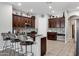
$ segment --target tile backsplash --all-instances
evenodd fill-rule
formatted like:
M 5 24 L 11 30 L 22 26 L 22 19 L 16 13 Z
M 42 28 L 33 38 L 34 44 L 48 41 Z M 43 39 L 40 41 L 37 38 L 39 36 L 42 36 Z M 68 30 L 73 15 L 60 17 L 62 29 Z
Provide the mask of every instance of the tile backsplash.
M 20 33 L 25 32 L 37 31 L 36 32 L 38 31 L 34 28 L 27 28 L 29 29 L 23 28 L 19 28 L 20 30 L 19 29 Z M 15 30 L 14 28 L 14 34 L 18 29 L 17 27 Z
M 55 32 L 63 34 L 65 34 L 65 28 L 50 28 L 49 27 L 48 32 Z

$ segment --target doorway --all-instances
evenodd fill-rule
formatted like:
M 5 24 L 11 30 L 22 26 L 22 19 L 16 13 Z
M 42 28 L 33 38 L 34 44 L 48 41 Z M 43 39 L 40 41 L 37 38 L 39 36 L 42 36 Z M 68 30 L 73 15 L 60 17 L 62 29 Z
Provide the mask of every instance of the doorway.
M 75 25 L 73 23 L 72 28 L 72 39 L 76 40 L 75 39 Z

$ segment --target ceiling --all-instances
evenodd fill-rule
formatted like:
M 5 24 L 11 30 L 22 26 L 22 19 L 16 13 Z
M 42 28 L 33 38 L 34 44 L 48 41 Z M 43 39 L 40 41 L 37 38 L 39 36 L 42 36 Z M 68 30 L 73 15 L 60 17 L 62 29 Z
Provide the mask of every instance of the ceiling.
M 27 12 L 27 10 L 33 9 L 31 10 L 33 10 L 32 13 L 37 14 L 50 14 L 58 16 L 62 15 L 65 10 L 77 9 L 75 8 L 79 6 L 79 2 L 50 2 L 52 3 L 44 2 L 21 2 L 22 5 L 20 6 L 18 6 L 18 2 L 6 2 L 8 3 L 14 6 L 13 7 L 13 8 L 19 10 L 21 10 Z M 48 5 L 49 7 L 49 5 L 52 6 L 52 9 L 49 9 Z M 53 11 L 55 12 L 52 12 Z

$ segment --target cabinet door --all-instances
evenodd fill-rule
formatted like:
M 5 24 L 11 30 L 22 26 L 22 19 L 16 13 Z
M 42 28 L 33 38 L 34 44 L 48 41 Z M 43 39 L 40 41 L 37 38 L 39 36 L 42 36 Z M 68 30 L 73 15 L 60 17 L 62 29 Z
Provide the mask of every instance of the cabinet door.
M 21 21 L 22 23 L 21 19 L 21 18 L 22 17 L 18 16 L 18 20 L 17 21 L 18 27 L 21 27 Z
M 64 28 L 65 26 L 65 19 L 63 18 L 60 19 L 61 23 L 61 28 Z
M 46 41 L 46 37 L 42 37 L 44 38 L 41 38 L 41 56 L 44 56 L 45 55 L 47 50 L 45 49 L 47 48 L 46 45 L 47 44 Z
M 12 21 L 13 29 L 16 25 L 15 24 L 15 19 L 14 21 L 15 17 L 16 16 L 12 15 L 12 19 L 13 23 Z
M 28 18 L 28 24 L 31 25 L 31 23 L 32 19 L 30 18 Z
M 54 26 L 55 29 L 56 27 L 56 19 L 53 20 Z
M 60 28 L 60 20 L 58 18 L 56 21 L 56 28 Z
M 28 24 L 28 19 L 26 18 L 24 18 L 26 24 L 27 22 Z
M 48 27 L 51 28 L 51 20 L 49 18 L 48 23 Z
M 51 26 L 52 28 L 56 28 L 56 20 L 54 19 L 52 20 L 51 21 Z
M 31 19 L 31 25 L 34 29 L 35 27 L 35 16 L 32 16 Z
M 55 28 L 56 26 L 56 20 L 52 19 L 49 19 L 49 23 L 48 24 L 49 28 Z
M 24 27 L 25 23 L 24 21 L 24 17 L 21 17 L 20 22 L 21 23 L 21 27 Z
M 20 27 L 23 27 L 24 25 L 24 17 L 21 16 L 20 21 Z
M 35 19 L 32 19 L 31 25 L 33 25 L 31 26 L 35 28 Z
M 18 16 L 14 15 L 13 16 L 13 27 L 18 27 Z
M 54 22 L 53 24 L 53 20 L 50 20 L 51 29 L 52 27 L 53 29 Z
M 51 28 L 55 27 L 54 26 L 54 23 L 52 19 L 51 21 Z

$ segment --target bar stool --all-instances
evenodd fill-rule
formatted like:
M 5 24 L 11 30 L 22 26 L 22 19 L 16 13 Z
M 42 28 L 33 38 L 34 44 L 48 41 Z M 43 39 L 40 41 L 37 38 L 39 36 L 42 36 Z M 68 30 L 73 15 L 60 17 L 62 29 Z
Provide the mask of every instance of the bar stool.
M 19 54 L 19 48 L 18 44 L 21 40 L 17 38 L 13 39 L 10 41 L 15 44 L 15 49 L 14 47 L 15 51 L 14 55 L 16 55 L 16 50 L 18 50 L 18 56 Z M 17 45 L 18 48 L 16 48 Z
M 31 52 L 30 52 L 32 55 L 33 56 L 34 55 L 32 51 L 32 45 L 35 43 L 32 41 L 21 41 L 20 45 L 23 46 L 25 46 L 26 48 L 26 52 L 24 54 L 25 56 L 28 52 L 29 53 L 27 50 L 27 45 L 31 45 Z
M 14 56 L 16 54 L 16 50 L 18 50 L 18 56 L 19 54 L 19 48 L 18 43 L 21 41 L 18 37 L 17 39 L 15 34 L 10 34 L 10 37 L 12 45 L 11 46 L 15 46 L 14 49 L 15 51 Z M 17 45 L 18 49 L 16 47 Z M 15 45 L 13 45 L 13 44 L 14 44 Z
M 7 46 L 8 42 L 9 40 L 10 42 L 10 36 L 9 38 L 8 33 L 1 33 L 1 35 L 3 38 L 4 43 L 3 47 L 3 51 L 2 51 L 3 53 L 6 48 L 7 50 L 8 44 Z

